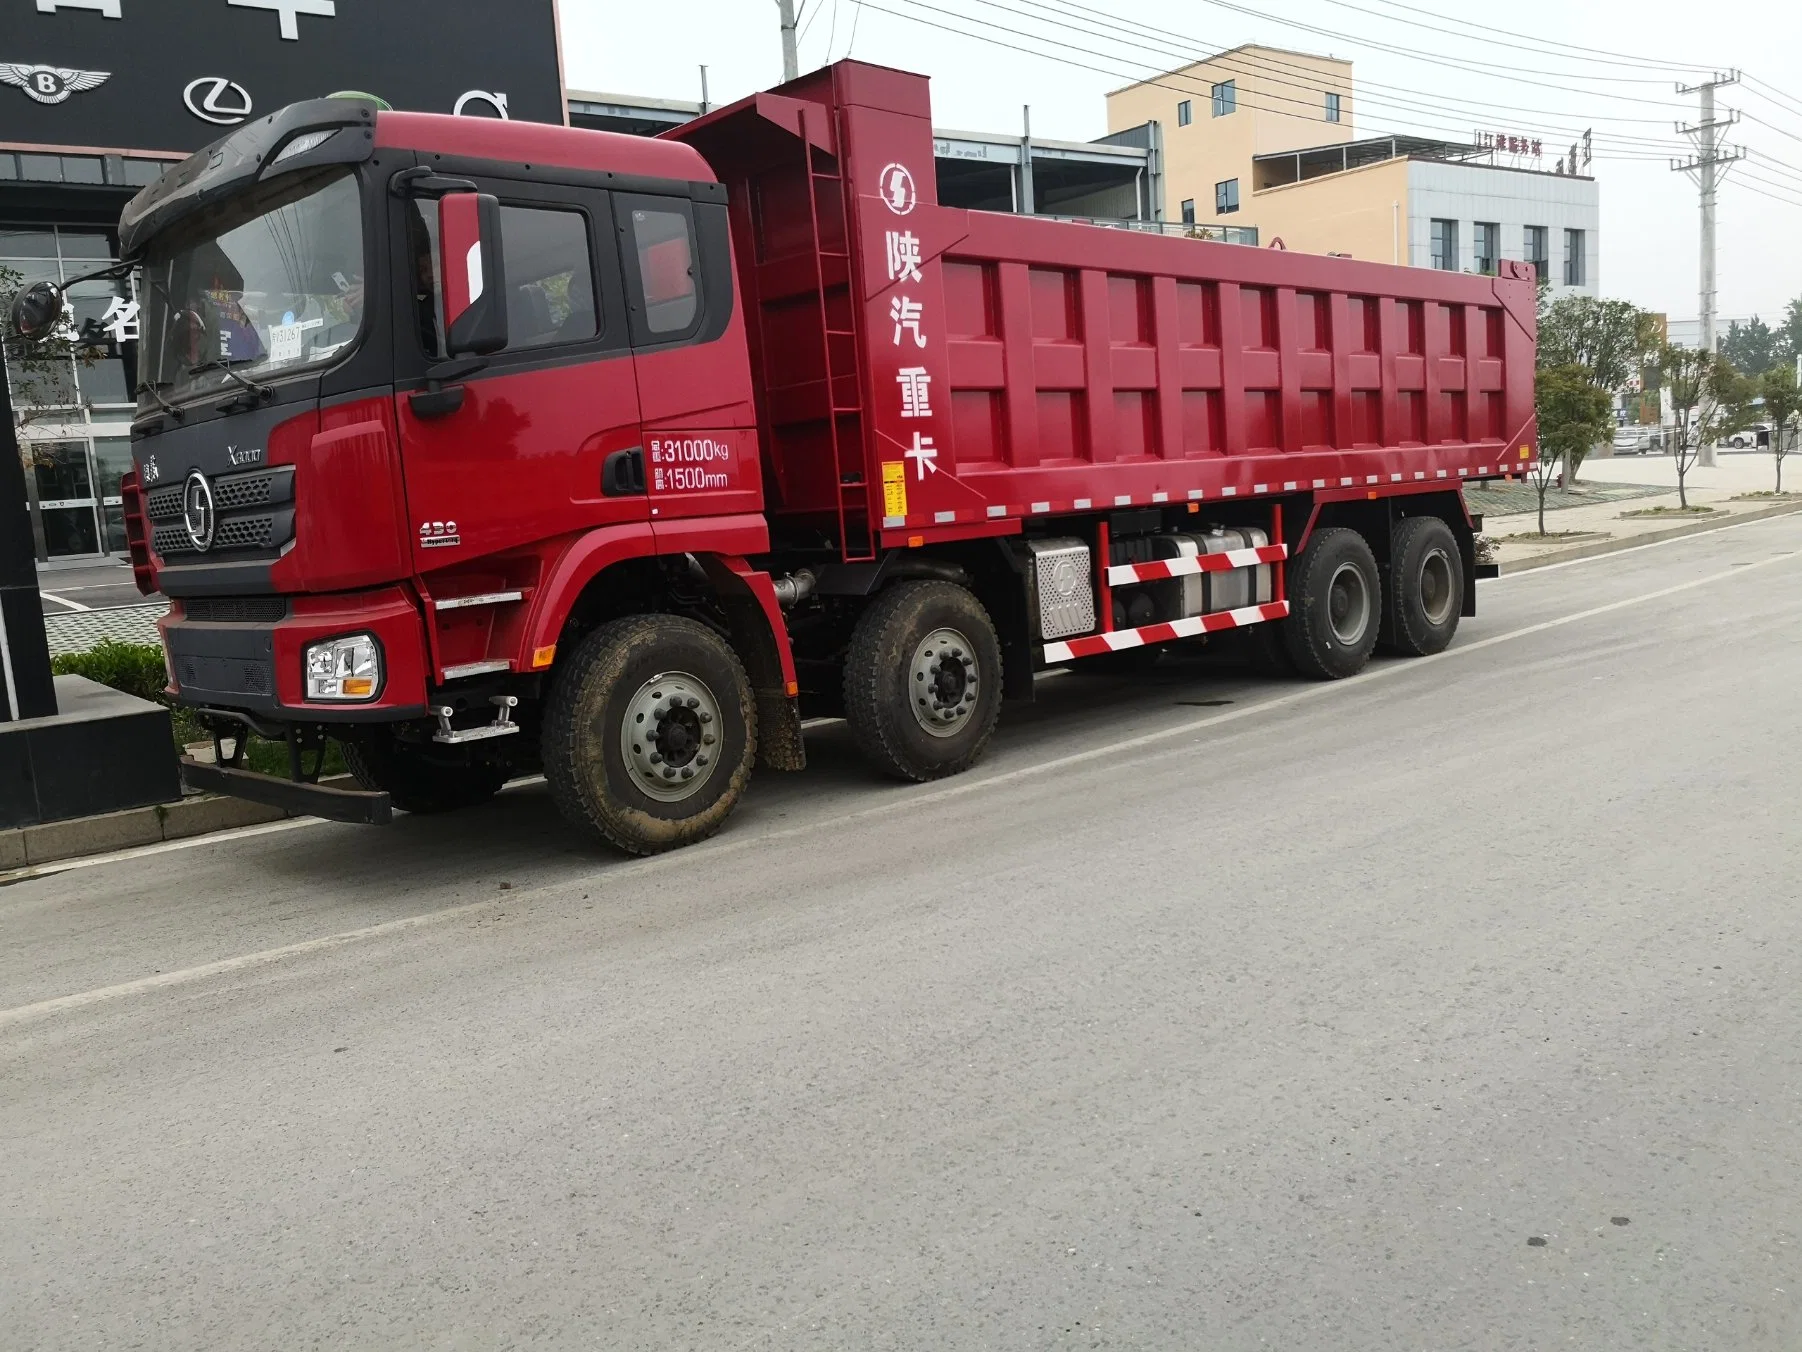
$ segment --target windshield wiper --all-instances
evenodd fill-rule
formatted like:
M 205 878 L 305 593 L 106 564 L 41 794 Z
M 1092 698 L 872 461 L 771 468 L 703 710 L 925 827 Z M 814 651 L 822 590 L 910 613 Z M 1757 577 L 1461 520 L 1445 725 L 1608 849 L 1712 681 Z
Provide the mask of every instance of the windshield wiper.
M 139 383 L 134 392 L 138 396 L 147 394 L 161 410 L 180 420 L 184 417 L 183 410 L 166 400 L 160 392 L 161 387 L 169 382 L 156 383 L 145 381 Z
M 217 370 L 259 398 L 272 398 L 274 393 L 272 387 L 253 380 L 238 373 L 224 360 L 215 359 L 190 368 L 189 375 L 195 375 L 210 371 Z

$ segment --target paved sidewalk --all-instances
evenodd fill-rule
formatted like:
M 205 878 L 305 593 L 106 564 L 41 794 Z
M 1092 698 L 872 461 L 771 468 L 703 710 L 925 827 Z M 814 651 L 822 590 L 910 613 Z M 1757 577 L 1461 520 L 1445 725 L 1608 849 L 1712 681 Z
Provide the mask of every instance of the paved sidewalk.
M 158 601 L 128 606 L 45 614 L 45 625 L 51 656 L 88 651 L 104 639 L 137 644 L 156 644 L 160 642 L 155 623 L 168 609 L 166 601 Z
M 1622 513 L 1679 506 L 1675 462 L 1668 456 L 1617 457 L 1585 462 L 1571 500 L 1593 493 L 1594 502 L 1547 511 L 1546 526 L 1551 535 L 1539 538 L 1531 485 L 1526 486 L 1529 509 L 1505 515 L 1486 514 L 1484 534 L 1496 542 L 1496 559 L 1505 573 L 1559 559 L 1613 550 L 1716 527 L 1750 515 L 1802 509 L 1802 495 L 1793 499 L 1741 498 L 1743 494 L 1771 491 L 1775 481 L 1774 465 L 1769 453 L 1721 453 L 1716 469 L 1693 468 L 1685 478 L 1689 505 L 1712 507 L 1711 513 L 1690 515 L 1626 516 Z M 1793 475 L 1796 489 L 1802 490 L 1802 456 L 1785 462 L 1786 490 Z M 1473 510 L 1480 510 L 1487 491 L 1473 488 L 1467 495 Z M 1628 501 L 1621 497 L 1623 486 L 1640 490 Z

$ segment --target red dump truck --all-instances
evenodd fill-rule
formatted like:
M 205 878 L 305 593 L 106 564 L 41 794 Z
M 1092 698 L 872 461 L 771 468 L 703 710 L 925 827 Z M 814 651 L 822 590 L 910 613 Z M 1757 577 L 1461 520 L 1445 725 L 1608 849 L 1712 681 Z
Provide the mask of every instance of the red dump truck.
M 1475 602 L 1474 528 L 1461 486 L 1534 468 L 1535 286 L 1525 265 L 1473 277 L 938 206 L 926 78 L 845 61 L 649 140 L 544 125 L 399 113 L 340 98 L 293 105 L 233 132 L 142 191 L 123 214 L 121 248 L 142 271 L 142 379 L 128 517 L 135 567 L 171 604 L 162 626 L 172 692 L 216 730 L 219 763 L 185 765 L 189 783 L 351 821 L 469 805 L 537 769 L 572 823 L 624 850 L 647 853 L 705 838 L 739 801 L 755 765 L 800 770 L 803 715 L 840 714 L 875 767 L 909 781 L 958 773 L 980 757 L 1006 700 L 1030 700 L 1038 670 L 1236 630 L 1253 659 L 1319 679 L 1356 673 L 1379 643 L 1406 655 L 1441 650 Z M 290 776 L 253 775 L 238 756 L 246 731 L 288 743 Z M 327 740 L 340 742 L 361 792 L 316 782 Z

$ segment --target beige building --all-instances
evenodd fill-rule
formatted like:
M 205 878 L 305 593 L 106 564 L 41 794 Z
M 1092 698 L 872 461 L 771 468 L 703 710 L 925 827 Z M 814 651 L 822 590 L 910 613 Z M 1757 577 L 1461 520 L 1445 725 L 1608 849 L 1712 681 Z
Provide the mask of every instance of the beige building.
M 1493 272 L 1500 258 L 1534 262 L 1557 290 L 1595 291 L 1599 266 L 1597 182 L 1583 173 L 1545 172 L 1529 143 L 1519 141 L 1516 154 L 1487 145 L 1397 134 L 1358 139 L 1352 65 L 1349 61 L 1249 44 L 1107 95 L 1108 125 L 1114 135 L 1146 123 L 1159 124 L 1151 144 L 1161 144 L 1161 220 L 1203 227 L 1227 227 L 1236 242 L 1458 271 Z

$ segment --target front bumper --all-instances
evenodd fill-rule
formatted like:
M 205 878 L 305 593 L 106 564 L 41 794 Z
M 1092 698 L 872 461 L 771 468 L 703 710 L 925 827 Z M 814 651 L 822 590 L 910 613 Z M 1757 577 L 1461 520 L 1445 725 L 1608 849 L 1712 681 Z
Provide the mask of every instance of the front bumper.
M 171 679 L 170 691 L 185 705 L 242 712 L 266 722 L 350 723 L 399 721 L 425 715 L 427 661 L 424 627 L 417 604 L 403 588 L 394 586 L 366 592 L 289 598 L 279 619 L 191 619 L 179 598 L 159 624 Z M 310 702 L 305 699 L 303 660 L 305 647 L 321 640 L 356 633 L 374 634 L 383 656 L 382 682 L 374 699 L 358 703 Z M 217 615 L 221 608 L 213 602 L 203 614 Z M 276 598 L 252 598 L 266 606 Z
M 392 820 L 392 805 L 389 793 L 351 789 L 283 779 L 240 768 L 203 763 L 184 756 L 180 763 L 183 786 L 193 791 L 227 795 L 279 808 L 298 814 L 357 824 L 386 825 Z

